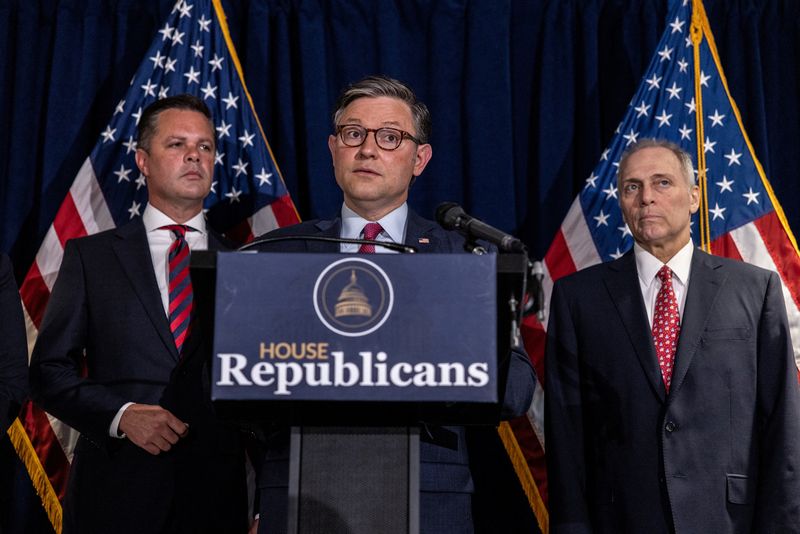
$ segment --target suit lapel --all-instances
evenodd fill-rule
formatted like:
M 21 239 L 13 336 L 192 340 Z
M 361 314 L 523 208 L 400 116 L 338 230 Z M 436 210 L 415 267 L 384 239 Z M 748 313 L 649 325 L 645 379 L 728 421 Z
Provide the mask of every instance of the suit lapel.
M 639 288 L 638 275 L 636 268 L 634 253 L 630 252 L 618 261 L 610 264 L 605 279 L 605 283 L 636 353 L 643 371 L 655 395 L 664 401 L 666 394 L 652 339 L 651 329 L 648 323 L 646 311 Z
M 693 254 L 690 279 L 686 297 L 671 384 L 671 393 L 678 392 L 695 355 L 703 332 L 712 310 L 720 289 L 724 283 L 726 276 L 720 268 L 723 265 L 712 256 L 696 248 Z
M 440 227 L 434 222 L 423 218 L 409 208 L 406 229 L 405 244 L 417 248 L 419 253 L 427 253 L 439 250 L 439 240 L 436 236 L 435 232 Z
M 178 361 L 178 354 L 165 312 L 154 273 L 145 229 L 142 221 L 138 221 L 119 227 L 115 235 L 116 239 L 112 243 L 112 247 L 120 262 L 123 271 L 129 280 L 153 325 L 173 359 Z

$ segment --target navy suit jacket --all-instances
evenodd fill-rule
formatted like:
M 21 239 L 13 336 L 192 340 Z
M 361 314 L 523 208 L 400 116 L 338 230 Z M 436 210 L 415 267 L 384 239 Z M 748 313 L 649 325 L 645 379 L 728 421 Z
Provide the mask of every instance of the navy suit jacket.
M 740 262 L 712 256 L 695 249 L 670 390 L 667 395 L 656 357 L 632 252 L 611 263 L 598 265 L 559 280 L 554 287 L 549 318 L 546 357 L 546 432 L 551 533 L 800 533 L 800 392 L 780 283 L 777 274 Z
M 159 293 L 143 223 L 139 219 L 122 227 L 67 242 L 62 265 L 39 332 L 31 363 L 31 384 L 34 400 L 47 411 L 81 432 L 71 466 L 66 498 L 64 525 L 66 532 L 244 532 L 247 527 L 247 508 L 243 450 L 238 433 L 215 420 L 203 381 L 206 353 L 199 334 L 192 335 L 186 340 L 183 358 L 179 358 Z M 110 423 L 121 406 L 128 401 L 164 406 L 189 425 L 189 434 L 168 452 L 153 456 L 126 439 L 111 438 L 108 434 Z M 218 249 L 224 246 L 219 236 L 209 234 L 209 248 Z
M 465 427 L 449 426 L 444 428 L 453 434 L 457 441 L 456 447 L 437 442 L 435 428 L 426 441 L 424 430 L 420 450 L 420 525 L 422 533 L 459 533 L 472 531 L 472 517 L 469 497 L 474 489 L 469 466 Z M 267 460 L 262 467 L 260 476 L 262 521 L 261 532 L 285 532 L 285 527 L 271 522 L 266 518 L 274 518 L 285 504 L 285 489 L 287 485 L 288 433 L 275 432 L 268 441 Z M 464 238 L 457 233 L 445 230 L 435 222 L 423 218 L 409 209 L 406 231 L 405 244 L 416 247 L 420 253 L 464 253 Z M 512 350 L 502 413 L 505 419 L 525 413 L 531 402 L 534 386 L 533 370 L 526 354 Z M 263 237 L 298 236 L 317 236 L 339 238 L 341 231 L 341 218 L 329 220 L 312 220 L 271 232 Z M 340 251 L 340 243 L 305 240 L 292 240 L 265 244 L 258 249 L 263 251 L 336 253 Z

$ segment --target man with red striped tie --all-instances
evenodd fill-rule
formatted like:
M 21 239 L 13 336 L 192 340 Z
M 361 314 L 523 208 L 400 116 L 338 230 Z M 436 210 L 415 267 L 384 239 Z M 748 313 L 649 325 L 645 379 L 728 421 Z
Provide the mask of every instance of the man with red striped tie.
M 238 432 L 215 419 L 202 377 L 206 365 L 201 337 L 192 327 L 193 293 L 188 268 L 189 250 L 225 248 L 222 238 L 208 228 L 201 209 L 212 184 L 216 140 L 210 112 L 202 100 L 187 94 L 161 99 L 144 110 L 139 125 L 136 162 L 147 183 L 148 203 L 141 218 L 112 230 L 67 242 L 59 276 L 52 293 L 31 362 L 31 385 L 34 400 L 43 408 L 81 432 L 70 470 L 64 515 L 64 532 L 134 532 L 244 532 L 248 526 L 243 447 Z

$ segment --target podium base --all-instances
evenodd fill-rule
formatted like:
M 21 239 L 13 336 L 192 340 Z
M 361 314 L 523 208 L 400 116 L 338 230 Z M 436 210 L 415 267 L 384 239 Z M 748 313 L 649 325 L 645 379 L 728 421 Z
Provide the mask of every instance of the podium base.
M 288 521 L 288 534 L 373 534 L 377 532 L 388 534 L 419 534 L 419 429 L 415 427 L 309 427 L 292 427 L 290 442 Z

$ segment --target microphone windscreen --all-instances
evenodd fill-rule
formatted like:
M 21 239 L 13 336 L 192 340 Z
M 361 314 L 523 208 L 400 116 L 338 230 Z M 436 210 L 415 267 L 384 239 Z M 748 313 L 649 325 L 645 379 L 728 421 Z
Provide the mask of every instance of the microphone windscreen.
M 452 230 L 456 228 L 458 219 L 465 214 L 464 210 L 455 202 L 443 202 L 436 208 L 436 220 L 444 229 Z

